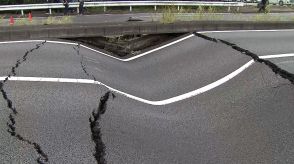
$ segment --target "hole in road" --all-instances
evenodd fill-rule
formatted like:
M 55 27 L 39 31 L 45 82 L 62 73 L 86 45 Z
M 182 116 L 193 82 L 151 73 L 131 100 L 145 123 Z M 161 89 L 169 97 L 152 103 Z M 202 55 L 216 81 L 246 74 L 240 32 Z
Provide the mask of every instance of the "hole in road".
M 172 34 L 149 34 L 129 35 L 111 36 L 103 37 L 105 36 L 89 37 L 88 37 L 66 38 L 69 40 L 76 41 L 86 45 L 90 47 L 97 48 L 109 54 L 110 55 L 121 58 L 127 58 L 141 54 L 141 53 L 168 43 L 172 41 L 176 40 L 184 35 L 183 33 L 176 33 Z

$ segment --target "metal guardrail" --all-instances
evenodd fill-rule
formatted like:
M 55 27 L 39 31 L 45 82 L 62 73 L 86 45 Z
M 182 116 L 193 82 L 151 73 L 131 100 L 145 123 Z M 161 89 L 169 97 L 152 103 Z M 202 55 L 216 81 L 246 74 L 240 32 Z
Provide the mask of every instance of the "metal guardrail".
M 240 7 L 244 6 L 244 2 L 216 2 L 196 1 L 105 1 L 101 2 L 85 2 L 84 7 L 104 7 L 104 11 L 106 11 L 106 7 L 121 6 L 128 6 L 130 7 L 130 11 L 132 11 L 132 6 L 154 6 L 154 10 L 156 10 L 156 6 L 178 6 L 178 11 L 180 6 L 223 6 L 228 7 L 228 10 L 230 10 L 230 7 Z M 64 5 L 61 3 L 45 3 L 43 4 L 35 4 L 13 5 L 1 5 L 0 7 L 0 11 L 18 11 L 20 10 L 22 15 L 24 15 L 24 10 L 32 10 L 47 9 L 49 10 L 49 14 L 52 14 L 52 9 L 57 9 L 64 8 Z M 69 7 L 72 8 L 78 8 L 79 4 L 78 2 L 73 2 L 75 3 L 69 3 Z

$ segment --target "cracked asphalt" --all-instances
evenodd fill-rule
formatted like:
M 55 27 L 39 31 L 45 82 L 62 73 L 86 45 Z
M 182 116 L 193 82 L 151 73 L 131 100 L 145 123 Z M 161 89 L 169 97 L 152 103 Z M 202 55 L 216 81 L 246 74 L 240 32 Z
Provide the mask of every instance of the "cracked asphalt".
M 258 32 L 210 33 L 204 34 L 207 38 L 195 36 L 172 46 L 160 50 L 129 62 L 122 62 L 77 46 L 46 43 L 37 49 L 34 48 L 41 43 L 24 43 L 0 44 L 0 76 L 14 75 L 13 68 L 16 76 L 91 79 L 95 79 L 117 89 L 139 97 L 151 100 L 160 100 L 176 96 L 197 89 L 213 82 L 229 74 L 255 57 L 256 62 L 251 66 L 229 81 L 213 89 L 194 97 L 164 106 L 153 106 L 128 98 L 117 93 L 112 94 L 108 89 L 102 86 L 90 84 L 39 82 L 1 81 L 1 87 L 7 96 L 1 91 L 0 106 L 0 162 L 5 163 L 124 163 L 192 163 L 292 163 L 294 159 L 294 116 L 293 112 L 294 100 L 294 86 L 292 82 L 294 58 L 290 57 L 260 60 L 259 56 L 289 53 L 294 53 L 293 42 L 294 32 L 283 32 Z M 7 131 L 13 130 L 8 122 L 15 127 L 15 132 L 27 140 L 40 146 L 42 152 L 33 145 L 19 139 Z M 14 107 L 18 113 L 13 116 L 15 124 L 11 121 L 10 116 Z M 22 60 L 26 52 L 30 52 L 23 61 L 16 68 L 17 60 Z M 224 43 L 219 40 L 228 41 L 230 45 Z M 7 105 L 10 99 L 13 106 Z M 214 38 L 217 42 L 210 41 Z

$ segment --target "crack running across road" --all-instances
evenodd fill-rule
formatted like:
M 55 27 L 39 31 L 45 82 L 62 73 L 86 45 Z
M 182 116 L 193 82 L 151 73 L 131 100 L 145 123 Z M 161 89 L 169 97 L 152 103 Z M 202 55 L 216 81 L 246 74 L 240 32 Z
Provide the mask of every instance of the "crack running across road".
M 7 107 L 12 111 L 9 115 L 9 121 L 7 121 L 7 125 L 8 129 L 7 130 L 10 134 L 12 136 L 18 139 L 19 140 L 24 142 L 30 145 L 32 145 L 35 150 L 39 155 L 40 156 L 36 159 L 37 163 L 42 164 L 44 164 L 48 162 L 48 157 L 44 152 L 39 144 L 35 142 L 29 140 L 25 138 L 21 135 L 16 132 L 16 122 L 15 117 L 16 117 L 18 113 L 16 109 L 13 105 L 13 104 L 12 100 L 8 97 L 7 93 L 4 88 L 5 85 L 11 76 L 15 76 L 16 75 L 16 71 L 22 63 L 24 63 L 27 59 L 30 54 L 31 53 L 36 50 L 38 49 L 46 43 L 46 41 L 43 42 L 38 44 L 36 44 L 36 47 L 27 51 L 26 52 L 22 59 L 17 60 L 16 64 L 12 67 L 10 72 L 4 80 L 3 82 L 0 82 L 0 91 L 2 95 L 2 96 L 7 103 Z
M 276 74 L 277 74 L 283 78 L 289 80 L 293 85 L 294 83 L 294 74 L 291 73 L 281 68 L 272 62 L 271 61 L 260 58 L 258 55 L 235 44 L 224 40 L 220 39 L 213 38 L 196 32 L 194 34 L 199 37 L 216 43 L 219 42 L 223 43 L 224 44 L 229 46 L 235 50 L 236 50 L 252 58 L 254 61 L 265 64 L 266 65 Z

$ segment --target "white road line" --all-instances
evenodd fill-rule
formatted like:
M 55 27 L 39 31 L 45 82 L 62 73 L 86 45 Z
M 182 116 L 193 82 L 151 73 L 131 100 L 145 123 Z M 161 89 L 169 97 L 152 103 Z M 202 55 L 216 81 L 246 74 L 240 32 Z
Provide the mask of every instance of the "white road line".
M 64 78 L 56 78 L 40 77 L 20 77 L 12 76 L 7 80 L 12 81 L 18 81 L 35 82 L 52 82 L 69 83 L 73 83 L 90 84 L 95 84 L 97 83 L 93 80 L 89 79 L 80 79 Z M 7 77 L 0 77 L 0 80 L 3 80 Z
M 76 43 L 69 42 L 59 41 L 52 41 L 48 40 L 45 42 L 50 43 L 60 44 L 73 45 L 79 45 Z
M 120 61 L 127 62 L 131 61 L 144 56 L 146 55 L 157 51 L 175 44 L 183 41 L 194 36 L 194 34 L 191 34 L 187 36 L 174 41 L 156 48 L 138 55 L 125 59 L 121 59 L 108 54 L 91 48 L 86 46 L 82 44 L 80 44 L 80 46 L 94 52 L 99 53 L 106 56 Z M 12 41 L 0 42 L 0 44 L 5 44 L 22 43 L 39 42 L 44 42 L 45 40 L 24 40 L 22 41 Z M 54 41 L 46 40 L 47 44 L 48 43 L 57 44 L 74 45 L 78 45 L 78 43 L 69 42 L 59 41 Z
M 19 43 L 28 43 L 39 42 L 43 42 L 46 40 L 23 40 L 19 41 L 8 41 L 0 42 L 0 44 L 6 44 Z
M 247 68 L 255 62 L 252 60 L 247 63 L 235 71 L 228 75 L 212 83 L 200 88 L 190 92 L 164 100 L 156 101 L 147 100 L 133 95 L 123 92 L 117 89 L 111 87 L 101 82 L 88 79 L 78 79 L 62 78 L 58 78 L 38 77 L 15 77 L 13 76 L 8 79 L 10 81 L 18 81 L 37 82 L 51 82 L 70 83 L 74 83 L 91 84 L 95 84 L 104 86 L 110 90 L 114 92 L 116 92 L 130 98 L 147 104 L 154 105 L 165 105 L 180 101 L 197 95 L 203 93 L 212 89 L 226 82 L 236 76 Z M 7 77 L 0 77 L 0 80 L 3 80 Z
M 237 32 L 235 33 L 240 32 L 293 32 L 294 30 L 294 29 L 276 29 L 274 30 L 237 30 L 221 31 L 200 31 L 196 33 L 200 33 L 203 34 L 210 33 L 233 33 Z
M 157 101 L 153 101 L 141 98 L 127 93 L 111 87 L 101 82 L 92 80 L 90 79 L 81 79 L 63 78 L 59 78 L 37 77 L 10 77 L 9 80 L 12 81 L 20 81 L 41 82 L 50 82 L 71 83 L 92 84 L 102 85 L 103 86 L 114 92 L 116 92 L 130 98 L 147 104 L 154 105 L 165 105 L 177 102 L 182 100 L 187 99 L 208 91 L 214 88 L 223 84 L 236 76 L 252 65 L 254 62 L 254 60 L 251 60 L 238 69 L 234 71 L 226 76 L 214 82 L 200 88 L 184 94 L 173 97 L 168 99 Z M 272 55 L 260 56 L 260 58 L 266 59 L 275 58 L 290 57 L 294 57 L 294 54 L 280 54 L 278 55 Z M 0 77 L 0 80 L 3 80 L 7 77 Z
M 80 44 L 80 46 L 91 51 L 95 52 L 114 59 L 124 62 L 128 62 L 139 58 L 162 49 L 170 46 L 185 40 L 194 36 L 195 36 L 194 34 L 190 34 L 190 35 L 167 44 L 151 50 L 135 56 L 125 59 L 118 58 L 108 54 L 94 49 L 86 46 L 82 44 Z M 241 30 L 223 31 L 200 31 L 196 33 L 200 33 L 204 34 L 209 33 L 224 33 L 243 32 L 281 32 L 279 31 L 285 32 L 289 31 L 290 32 L 294 31 L 294 29 L 281 29 L 279 30 Z M 40 42 L 44 42 L 45 40 L 23 40 L 21 41 L 12 41 L 0 42 L 0 44 L 4 44 L 21 43 Z M 59 41 L 54 41 L 46 40 L 49 43 L 57 44 L 74 45 L 78 45 L 78 43 L 69 42 Z
M 288 53 L 290 54 L 285 54 L 271 55 L 259 56 L 259 58 L 264 59 L 278 58 L 289 57 L 294 57 L 294 53 Z
M 162 49 L 170 46 L 185 40 L 194 36 L 196 35 L 192 34 L 190 35 L 189 35 L 185 37 L 169 43 L 159 47 L 143 53 L 139 55 L 137 55 L 133 57 L 123 60 L 125 61 L 130 61 L 141 57 L 151 53 Z
M 178 96 L 163 100 L 159 101 L 154 101 L 144 100 L 144 104 L 145 103 L 152 105 L 165 105 L 173 103 L 186 99 L 190 98 L 210 90 L 226 82 L 236 76 L 254 63 L 253 59 L 252 61 L 251 59 L 250 61 L 235 71 L 228 75 L 212 83 L 200 88 L 195 90 Z M 139 100 L 138 98 L 131 95 L 133 97 L 131 97 L 128 95 L 126 95 L 126 96 L 136 100 L 141 101 L 143 102 L 141 98 Z M 138 99 L 135 99 L 136 98 Z
M 21 81 L 42 82 L 50 82 L 71 83 L 92 84 L 102 85 L 103 86 L 114 92 L 116 92 L 130 98 L 147 104 L 154 105 L 165 105 L 177 102 L 182 100 L 187 99 L 208 91 L 214 88 L 223 84 L 236 76 L 252 65 L 254 62 L 254 60 L 251 60 L 238 69 L 234 71 L 226 76 L 214 82 L 200 88 L 184 94 L 173 97 L 168 99 L 157 101 L 153 101 L 141 98 L 127 93 L 114 88 L 101 82 L 92 80 L 90 79 L 79 79 L 63 78 L 59 78 L 37 77 L 10 77 L 9 80 L 12 81 Z M 293 53 L 289 54 L 284 54 L 274 55 L 260 56 L 260 58 L 266 59 L 275 58 L 290 57 L 294 57 Z M 7 77 L 0 77 L 0 80 L 3 80 Z
M 155 52 L 162 49 L 170 46 L 185 40 L 194 36 L 194 34 L 192 34 L 187 36 L 174 41 L 164 45 L 151 50 L 135 56 L 133 57 L 132 57 L 125 59 L 121 59 L 105 53 L 94 49 L 86 46 L 82 44 L 80 44 L 81 46 L 82 47 L 92 51 L 95 52 L 102 54 L 111 58 L 125 62 L 131 61 L 144 56 L 153 52 Z M 73 44 L 77 45 L 76 43 L 62 42 L 48 41 L 46 41 L 50 43 L 65 44 Z

